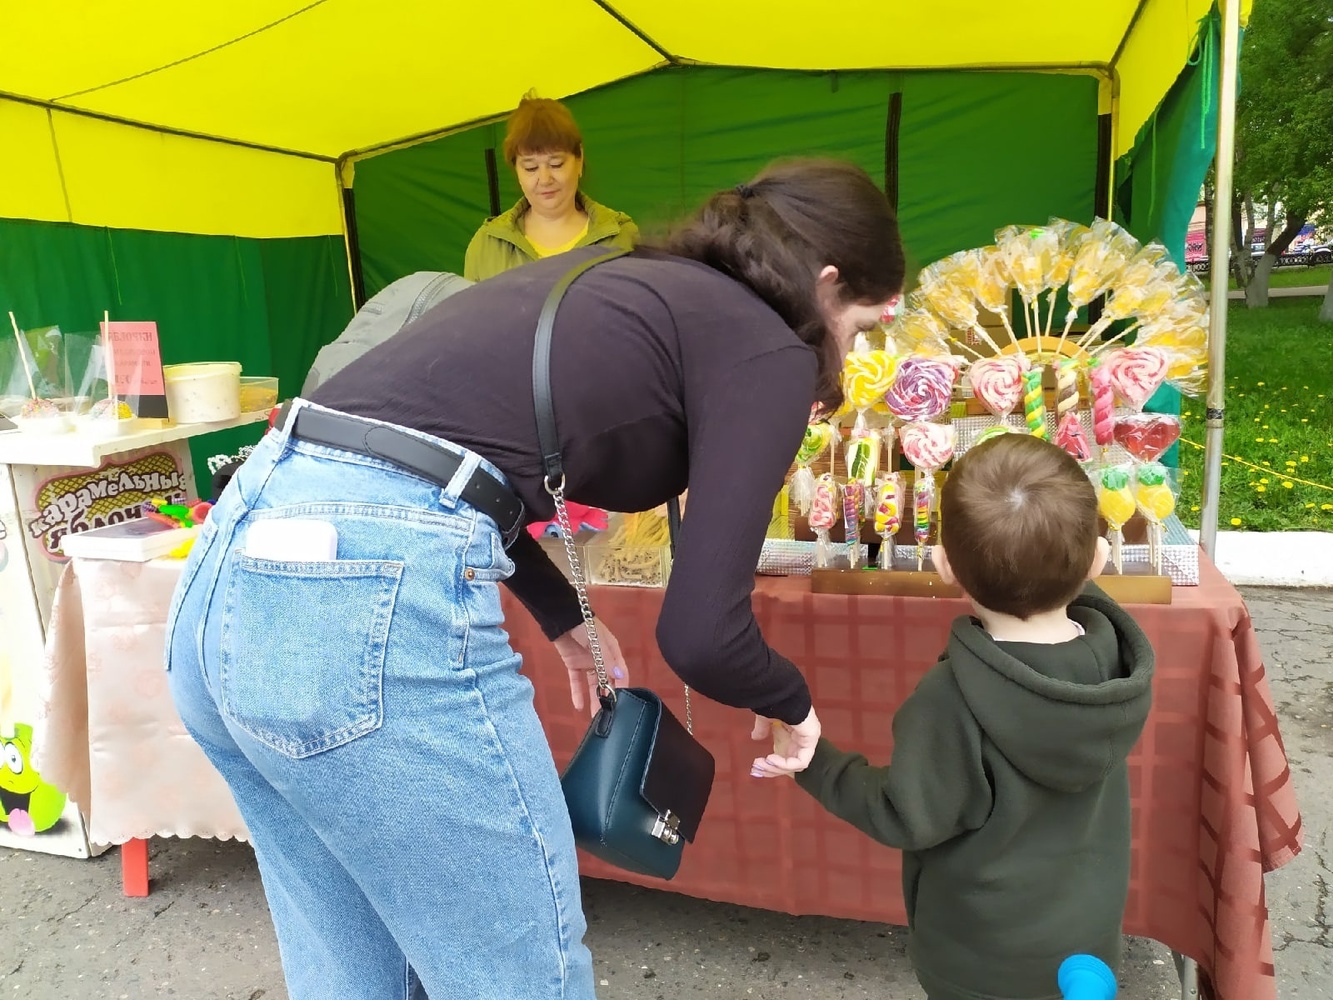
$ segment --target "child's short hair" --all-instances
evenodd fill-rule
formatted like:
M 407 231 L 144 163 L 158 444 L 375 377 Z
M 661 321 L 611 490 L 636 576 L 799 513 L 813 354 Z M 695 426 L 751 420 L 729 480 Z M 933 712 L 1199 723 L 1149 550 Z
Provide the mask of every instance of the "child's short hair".
M 1093 485 L 1075 460 L 1060 447 L 1028 435 L 1007 433 L 970 450 L 955 463 L 945 482 L 940 501 L 941 541 L 959 584 L 973 600 L 988 610 L 1024 619 L 1068 605 L 1079 594 L 1093 561 L 1098 535 L 1098 505 Z

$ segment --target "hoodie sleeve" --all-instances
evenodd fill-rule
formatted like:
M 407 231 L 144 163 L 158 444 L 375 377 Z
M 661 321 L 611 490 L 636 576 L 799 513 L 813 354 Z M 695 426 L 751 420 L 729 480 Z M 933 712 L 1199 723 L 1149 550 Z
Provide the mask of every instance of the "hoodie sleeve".
M 894 751 L 888 767 L 872 767 L 863 755 L 842 752 L 827 740 L 821 740 L 809 768 L 796 776 L 797 783 L 832 813 L 886 845 L 908 851 L 923 851 L 982 825 L 992 809 L 992 789 L 981 758 L 981 732 L 952 685 L 947 669 L 935 668 L 894 716 Z

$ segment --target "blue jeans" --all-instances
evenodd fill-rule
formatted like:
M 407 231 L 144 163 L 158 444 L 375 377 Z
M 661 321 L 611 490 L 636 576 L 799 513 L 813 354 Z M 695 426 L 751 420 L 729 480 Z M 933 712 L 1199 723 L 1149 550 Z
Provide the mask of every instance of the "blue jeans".
M 555 766 L 534 709 L 532 691 L 504 630 L 498 585 L 514 570 L 495 524 L 459 499 L 459 490 L 482 459 L 469 452 L 453 483 L 443 489 L 379 461 L 270 432 L 235 476 L 204 526 L 184 569 L 168 622 L 167 664 L 174 701 L 188 730 L 227 781 L 252 835 L 292 1000 L 450 1000 L 589 1000 L 594 994 L 573 837 Z M 246 529 L 260 520 L 293 518 L 329 521 L 338 530 L 337 558 L 330 562 L 281 562 L 245 554 Z

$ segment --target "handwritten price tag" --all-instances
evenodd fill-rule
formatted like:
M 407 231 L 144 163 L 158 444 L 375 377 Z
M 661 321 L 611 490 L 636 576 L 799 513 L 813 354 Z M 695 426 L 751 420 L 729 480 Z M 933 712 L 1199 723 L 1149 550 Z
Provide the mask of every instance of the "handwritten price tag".
M 155 322 L 102 322 L 101 328 L 111 392 L 128 403 L 138 417 L 167 417 L 166 400 L 157 326 Z

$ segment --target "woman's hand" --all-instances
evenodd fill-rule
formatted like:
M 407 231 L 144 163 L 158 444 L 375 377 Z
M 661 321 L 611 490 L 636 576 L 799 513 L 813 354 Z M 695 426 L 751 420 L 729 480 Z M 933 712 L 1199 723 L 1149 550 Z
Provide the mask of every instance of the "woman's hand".
M 822 732 L 822 728 L 813 707 L 804 720 L 794 726 L 757 716 L 751 738 L 760 742 L 772 738 L 775 751 L 766 757 L 756 758 L 752 766 L 751 777 L 774 777 L 791 776 L 809 766 Z
M 595 715 L 601 704 L 596 692 L 598 683 L 586 628 L 581 624 L 554 640 L 554 646 L 564 662 L 569 675 L 571 697 L 574 708 L 581 712 L 585 706 L 585 688 L 590 714 Z M 613 634 L 600 620 L 595 620 L 604 664 L 608 678 L 615 687 L 628 686 L 628 672 L 618 641 Z

